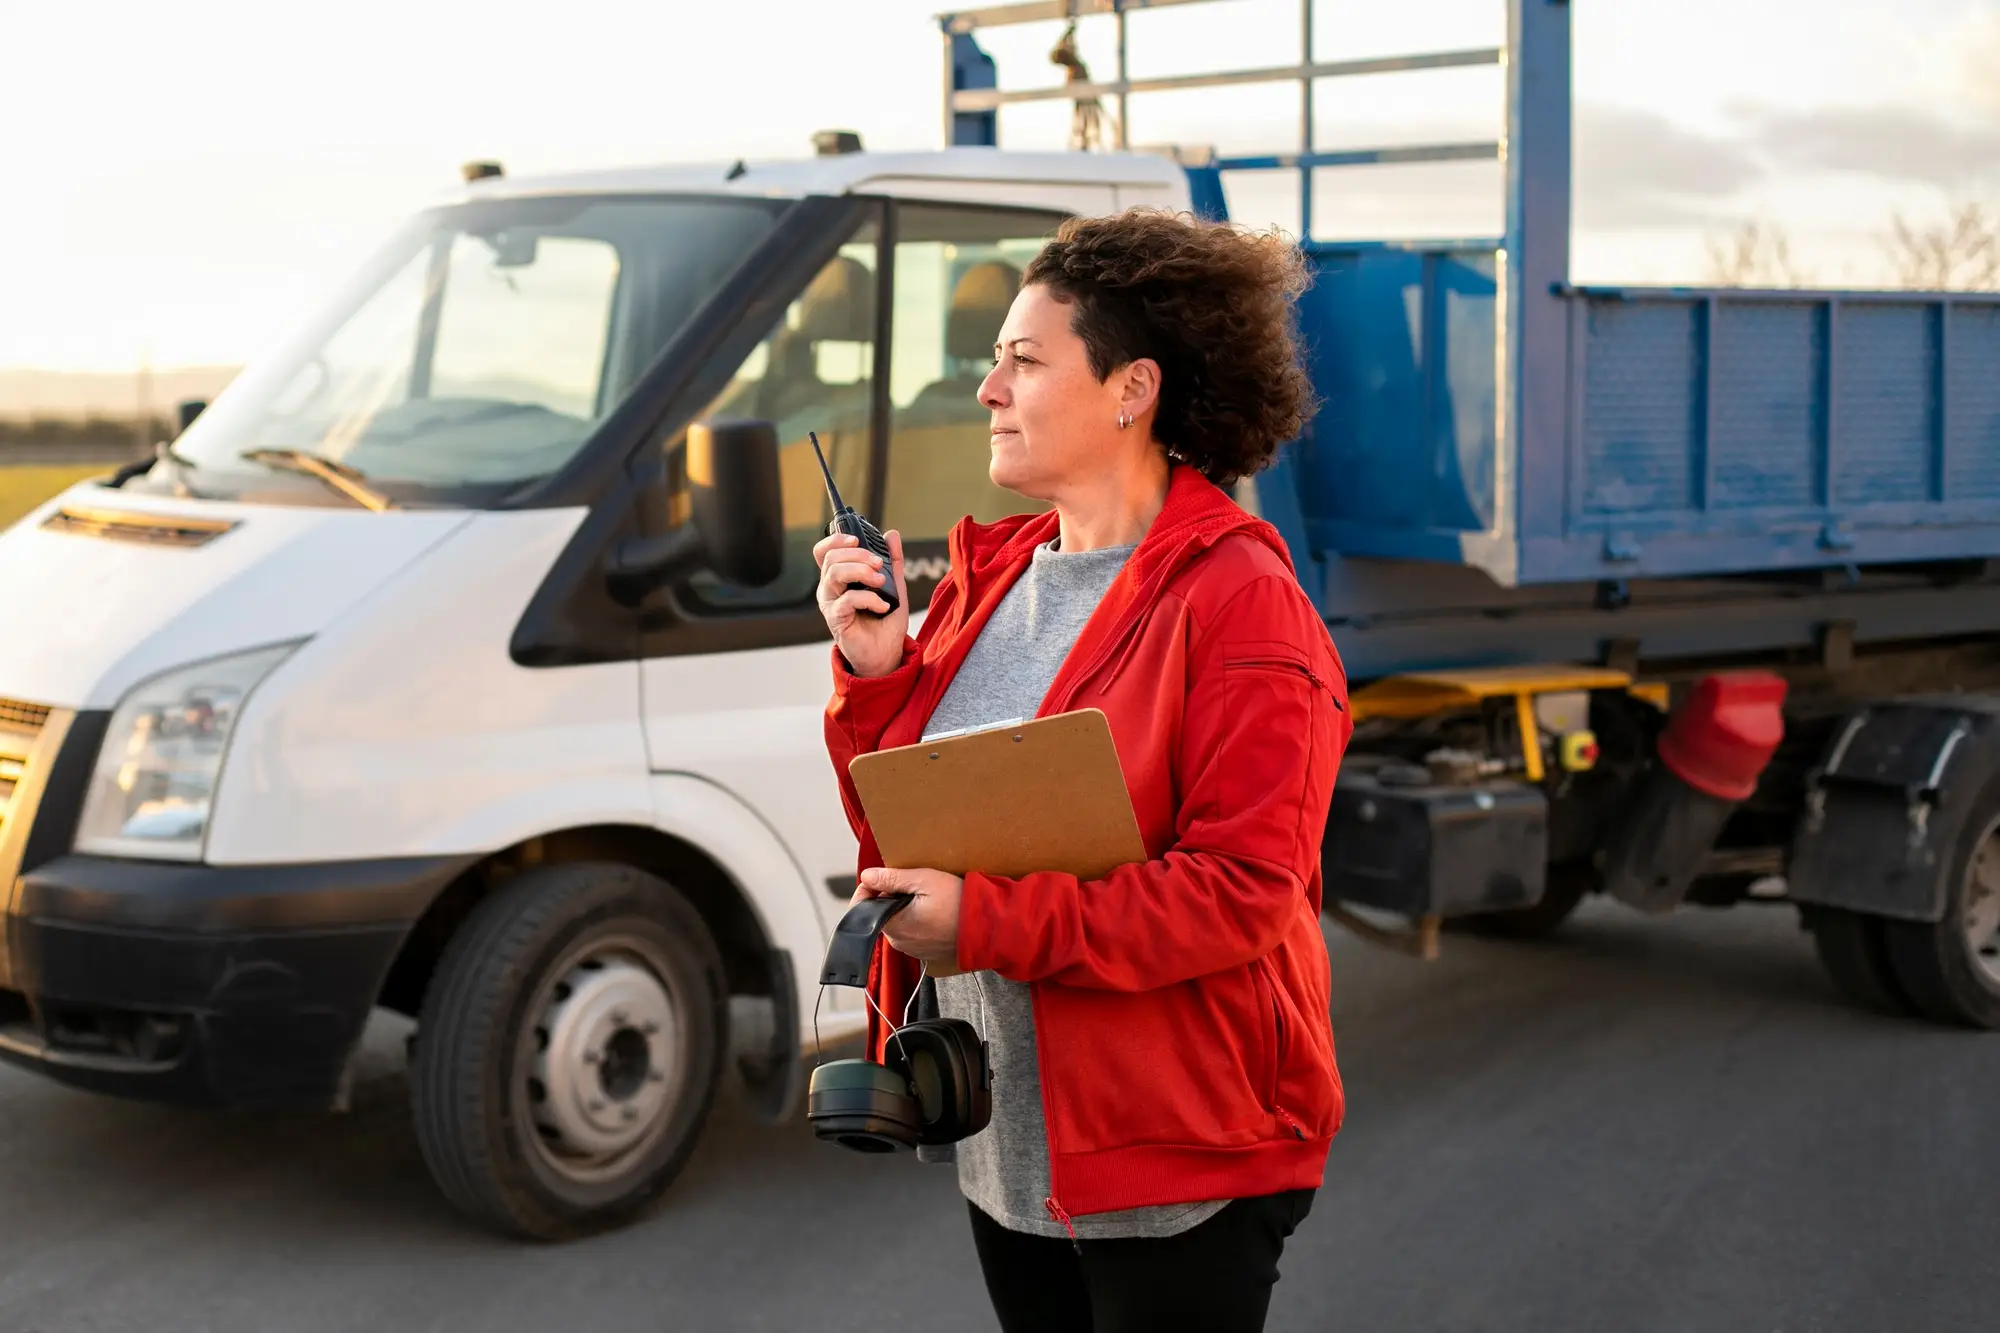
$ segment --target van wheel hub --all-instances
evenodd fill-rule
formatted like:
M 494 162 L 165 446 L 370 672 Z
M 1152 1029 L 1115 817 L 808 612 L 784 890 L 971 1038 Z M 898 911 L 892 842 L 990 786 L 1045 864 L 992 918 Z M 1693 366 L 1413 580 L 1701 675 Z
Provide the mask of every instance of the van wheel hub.
M 565 1156 L 594 1160 L 620 1155 L 644 1139 L 656 1127 L 674 1095 L 679 1054 L 673 1001 L 663 983 L 641 963 L 618 957 L 593 957 L 576 964 L 558 983 L 537 1022 L 529 1096 L 535 1119 L 548 1147 Z

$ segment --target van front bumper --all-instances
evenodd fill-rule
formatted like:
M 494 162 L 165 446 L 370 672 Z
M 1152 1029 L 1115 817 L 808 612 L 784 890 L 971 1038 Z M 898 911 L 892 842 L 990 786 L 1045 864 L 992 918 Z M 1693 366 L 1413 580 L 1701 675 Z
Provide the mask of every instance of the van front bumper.
M 349 1059 L 409 928 L 471 858 L 418 858 L 313 864 L 222 866 L 135 861 L 73 854 L 58 857 L 20 877 L 0 925 L 0 1060 L 91 1091 L 152 1100 L 229 1107 L 324 1109 L 338 1104 Z

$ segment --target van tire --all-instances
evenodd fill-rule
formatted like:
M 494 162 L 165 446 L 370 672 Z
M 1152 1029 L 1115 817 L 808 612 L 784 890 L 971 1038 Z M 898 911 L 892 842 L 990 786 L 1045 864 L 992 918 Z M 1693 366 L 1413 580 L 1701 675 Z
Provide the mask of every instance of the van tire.
M 1803 923 L 1813 936 L 1816 953 L 1835 989 L 1853 1005 L 1894 1016 L 1908 1016 L 1913 1009 L 1897 978 L 1889 957 L 1884 928 L 1886 924 L 1881 918 L 1837 908 L 1807 907 Z
M 688 900 L 659 878 L 623 864 L 578 862 L 532 867 L 506 882 L 475 909 L 446 948 L 422 1005 L 410 1076 L 416 1136 L 430 1172 L 447 1199 L 470 1219 L 502 1233 L 535 1240 L 569 1239 L 625 1225 L 654 1206 L 689 1160 L 717 1094 L 728 1045 L 728 1007 L 721 960 L 710 932 Z

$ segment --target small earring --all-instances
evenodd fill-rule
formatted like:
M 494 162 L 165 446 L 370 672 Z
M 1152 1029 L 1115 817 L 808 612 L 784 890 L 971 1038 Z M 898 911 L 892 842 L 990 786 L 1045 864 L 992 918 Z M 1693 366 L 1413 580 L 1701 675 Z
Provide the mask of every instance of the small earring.
M 1132 423 L 1131 417 L 1121 411 L 1117 420 L 1119 430 L 1127 429 Z

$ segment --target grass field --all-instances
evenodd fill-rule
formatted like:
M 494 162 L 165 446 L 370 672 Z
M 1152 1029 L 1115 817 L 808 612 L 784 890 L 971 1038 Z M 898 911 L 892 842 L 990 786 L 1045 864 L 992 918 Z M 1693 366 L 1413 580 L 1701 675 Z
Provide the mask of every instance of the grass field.
M 0 528 L 8 527 L 42 502 L 78 480 L 113 470 L 108 464 L 89 465 L 50 465 L 0 466 Z

